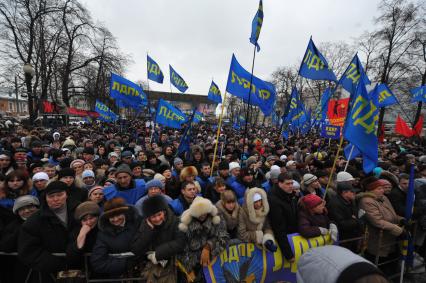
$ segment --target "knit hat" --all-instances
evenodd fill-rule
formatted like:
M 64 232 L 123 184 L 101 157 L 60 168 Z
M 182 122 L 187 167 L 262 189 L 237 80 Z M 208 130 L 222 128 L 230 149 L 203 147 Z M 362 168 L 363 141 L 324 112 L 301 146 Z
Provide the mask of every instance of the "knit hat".
M 278 170 L 271 170 L 270 173 L 270 179 L 278 179 L 278 177 L 281 172 Z
M 96 178 L 95 177 L 95 175 L 93 171 L 91 170 L 84 170 L 82 174 L 82 179 L 84 179 L 88 177 Z
M 15 215 L 18 211 L 20 209 L 26 206 L 33 205 L 38 207 L 40 204 L 40 203 L 37 197 L 30 195 L 23 195 L 25 196 L 21 196 L 16 199 L 13 206 L 13 212 Z
M 77 221 L 79 221 L 85 216 L 89 214 L 92 215 L 96 216 L 100 215 L 100 208 L 97 203 L 96 203 L 92 201 L 85 201 L 77 206 L 74 213 L 74 216 Z
M 296 165 L 296 162 L 292 160 L 291 160 L 286 163 L 286 167 L 289 167 L 293 165 Z
M 303 184 L 307 186 L 309 185 L 318 179 L 315 175 L 308 173 L 303 176 Z
M 122 165 L 118 166 L 116 173 L 118 175 L 120 173 L 126 173 L 130 175 L 131 176 L 132 176 L 132 172 L 130 168 L 127 164 L 120 164 Z
M 170 166 L 166 164 L 162 164 L 159 166 L 158 173 L 162 174 L 166 171 L 169 170 L 171 170 Z
M 164 190 L 164 186 L 162 182 L 159 180 L 158 179 L 154 179 L 150 180 L 150 181 L 146 183 L 145 187 L 148 192 L 150 188 L 157 187 L 161 189 L 162 190 Z
M 153 179 L 161 181 L 166 179 L 162 174 L 156 173 L 153 178 Z
M 278 157 L 274 155 L 270 155 L 266 158 L 266 162 L 273 161 L 271 160 L 276 160 L 277 158 Z
M 35 174 L 34 175 L 32 178 L 33 183 L 34 182 L 40 180 L 44 180 L 48 181 L 49 179 L 48 175 L 44 172 L 39 172 Z
M 377 180 L 370 182 L 364 186 L 366 191 L 370 191 L 374 190 L 379 187 L 382 186 L 384 186 L 390 184 L 390 182 L 383 179 L 377 179 Z
M 342 171 L 342 172 L 337 173 L 336 180 L 337 183 L 349 181 L 353 181 L 355 180 L 351 174 L 347 172 Z
M 88 198 L 90 198 L 91 194 L 96 191 L 99 190 L 103 191 L 103 187 L 101 186 L 95 186 L 91 188 L 88 190 Z
M 322 203 L 323 201 L 320 197 L 315 194 L 309 194 L 305 196 L 301 199 L 301 200 L 303 204 L 304 204 L 306 208 L 311 209 Z
M 71 168 L 75 167 L 73 166 L 80 163 L 83 165 L 85 164 L 85 161 L 81 159 L 77 159 L 73 160 L 70 164 L 70 168 Z
M 240 168 L 240 167 L 239 163 L 235 162 L 231 162 L 230 164 L 229 162 L 229 170 L 232 171 L 233 169 Z
M 337 186 L 337 191 L 341 193 L 341 192 L 348 191 L 357 192 L 357 190 L 349 183 L 346 182 L 342 183 L 338 183 Z
M 66 177 L 70 176 L 74 178 L 75 178 L 75 173 L 74 169 L 67 167 L 62 169 L 58 172 L 58 179 L 61 179 L 62 177 Z
M 148 197 L 148 198 L 144 200 L 142 207 L 143 216 L 145 217 L 149 217 L 161 211 L 167 211 L 168 206 L 163 195 L 157 195 L 156 196 Z
M 181 158 L 177 157 L 176 157 L 173 162 L 174 166 L 176 166 L 178 164 L 183 163 L 183 160 Z
M 282 161 L 283 161 L 287 160 L 287 156 L 285 155 L 281 155 L 279 159 Z
M 104 206 L 104 210 L 103 217 L 110 218 L 117 215 L 122 214 L 123 214 L 128 211 L 129 207 L 126 203 L 125 199 L 120 197 L 115 197 L 105 202 Z
M 256 157 L 254 156 L 249 157 L 246 161 L 246 167 L 250 167 L 251 165 L 256 163 L 257 161 Z
M 42 144 L 40 140 L 34 140 L 33 143 L 32 141 L 30 146 L 31 148 L 38 147 L 42 147 Z
M 253 196 L 253 203 L 257 201 L 262 200 L 262 195 L 258 193 L 255 193 Z
M 114 157 L 118 158 L 120 156 L 115 152 L 111 152 L 108 154 L 108 158 L 110 158 L 114 156 Z
M 127 151 L 123 151 L 121 154 L 121 158 L 131 157 L 133 156 L 131 151 L 125 150 Z
M 43 192 L 47 195 L 54 193 L 65 191 L 69 190 L 68 189 L 68 187 L 64 182 L 60 181 L 54 181 L 50 183 L 46 187 Z
M 197 218 L 203 215 L 208 214 L 212 216 L 212 221 L 213 225 L 218 225 L 220 222 L 220 218 L 218 215 L 218 209 L 212 203 L 209 199 L 201 197 L 202 196 L 197 196 L 193 201 L 189 208 L 183 212 L 180 219 L 181 223 L 178 226 L 180 231 L 186 232 L 188 229 L 188 225 L 192 222 L 192 218 Z

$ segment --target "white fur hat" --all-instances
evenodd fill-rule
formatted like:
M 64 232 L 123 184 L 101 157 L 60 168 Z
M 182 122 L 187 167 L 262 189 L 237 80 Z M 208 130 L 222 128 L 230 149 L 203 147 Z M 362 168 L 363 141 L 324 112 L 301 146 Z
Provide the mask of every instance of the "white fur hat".
M 193 201 L 191 205 L 188 209 L 184 211 L 180 219 L 181 222 L 178 227 L 181 231 L 185 232 L 188 230 L 188 226 L 191 222 L 193 218 L 197 218 L 203 215 L 208 214 L 212 215 L 212 222 L 215 226 L 220 223 L 220 218 L 218 215 L 218 211 L 215 205 L 208 199 L 198 196 Z

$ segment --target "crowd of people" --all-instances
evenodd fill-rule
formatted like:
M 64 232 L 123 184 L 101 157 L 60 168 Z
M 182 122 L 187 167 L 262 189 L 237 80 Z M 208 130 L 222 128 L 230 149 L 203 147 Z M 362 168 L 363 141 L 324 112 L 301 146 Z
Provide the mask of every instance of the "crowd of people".
M 296 260 L 286 235 L 296 233 L 306 238 L 328 235 L 336 243 L 372 262 L 377 262 L 385 277 L 395 272 L 399 255 L 398 241 L 412 231 L 413 220 L 404 219 L 411 164 L 415 166 L 415 190 L 414 221 L 416 226 L 414 238 L 416 253 L 424 258 L 426 254 L 426 164 L 425 141 L 418 139 L 402 140 L 398 137 L 391 137 L 379 146 L 378 165 L 370 175 L 362 172 L 362 159 L 358 157 L 348 162 L 343 156 L 336 156 L 338 142 L 322 139 L 313 133 L 284 140 L 277 129 L 266 127 L 251 127 L 244 141 L 243 134 L 227 126 L 222 129 L 215 158 L 215 131 L 213 125 L 204 122 L 192 128 L 190 150 L 177 154 L 183 130 L 156 127 L 155 132 L 142 121 L 131 121 L 126 125 L 90 124 L 52 129 L 19 127 L 1 134 L 0 155 L 0 253 L 17 253 L 17 257 L 2 255 L 0 282 L 53 282 L 60 271 L 84 268 L 84 255 L 89 254 L 88 265 L 91 278 L 141 277 L 148 282 L 204 282 L 203 269 L 229 245 L 244 242 L 254 243 L 272 252 L 279 250 L 290 263 Z

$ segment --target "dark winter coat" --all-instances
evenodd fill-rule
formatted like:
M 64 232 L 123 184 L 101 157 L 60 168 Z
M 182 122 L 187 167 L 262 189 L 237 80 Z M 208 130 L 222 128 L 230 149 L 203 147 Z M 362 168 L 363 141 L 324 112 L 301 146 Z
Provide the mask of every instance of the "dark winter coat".
M 398 187 L 392 187 L 391 192 L 387 195 L 386 195 L 391 203 L 397 215 L 404 217 L 405 215 L 405 211 L 407 194 Z
M 74 211 L 79 203 L 69 199 L 67 201 L 67 212 L 68 222 L 66 228 L 49 207 L 44 203 L 39 210 L 23 223 L 19 236 L 18 243 L 18 250 L 19 258 L 27 265 L 33 269 L 45 273 L 54 273 L 66 269 L 67 262 L 65 257 L 52 255 L 52 253 L 65 253 L 68 242 L 70 232 L 77 224 L 74 219 Z
M 93 270 L 97 273 L 113 276 L 117 276 L 122 274 L 126 271 L 128 260 L 128 258 L 120 258 L 111 256 L 110 254 L 124 253 L 130 251 L 130 246 L 134 236 L 140 224 L 140 218 L 137 212 L 133 207 L 130 207 L 126 213 L 126 221 L 124 227 L 116 227 L 110 224 L 108 218 L 101 216 L 98 223 L 99 230 L 96 242 L 90 259 Z
M 145 220 L 146 218 L 142 221 L 131 245 L 131 251 L 137 256 L 146 259 L 146 253 L 149 251 L 154 251 L 157 260 L 168 260 L 177 254 L 183 251 L 185 243 L 185 234 L 178 229 L 179 220 L 169 208 L 166 213 L 166 219 L 164 224 L 159 227 L 150 228 Z
M 93 249 L 96 242 L 98 231 L 98 226 L 94 227 L 86 236 L 85 243 L 84 245 L 80 250 L 77 246 L 77 238 L 79 234 L 81 229 L 81 225 L 77 225 L 70 234 L 69 242 L 66 250 L 67 258 L 74 268 L 74 266 L 81 268 L 83 266 L 84 254 L 87 253 L 91 253 Z
M 329 218 L 326 213 L 320 214 L 313 214 L 302 208 L 299 210 L 298 221 L 299 232 L 303 237 L 308 238 L 316 237 L 321 235 L 320 227 L 327 229 L 329 229 L 330 223 Z
M 274 234 L 276 240 L 281 250 L 286 258 L 289 259 L 293 258 L 294 256 L 287 238 L 287 234 L 295 233 L 298 232 L 298 210 L 297 206 L 298 198 L 295 194 L 288 194 L 279 188 L 280 187 L 274 186 L 268 194 L 268 199 L 270 210 L 268 215 L 270 224 Z

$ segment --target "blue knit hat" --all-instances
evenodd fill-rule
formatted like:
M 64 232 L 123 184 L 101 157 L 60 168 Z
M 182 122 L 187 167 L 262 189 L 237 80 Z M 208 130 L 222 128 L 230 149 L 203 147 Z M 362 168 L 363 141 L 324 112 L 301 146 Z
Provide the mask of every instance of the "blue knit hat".
M 145 186 L 148 191 L 150 188 L 157 187 L 161 189 L 162 190 L 164 190 L 164 186 L 162 182 L 161 181 L 157 179 L 154 179 L 152 180 L 148 182 L 147 182 Z

